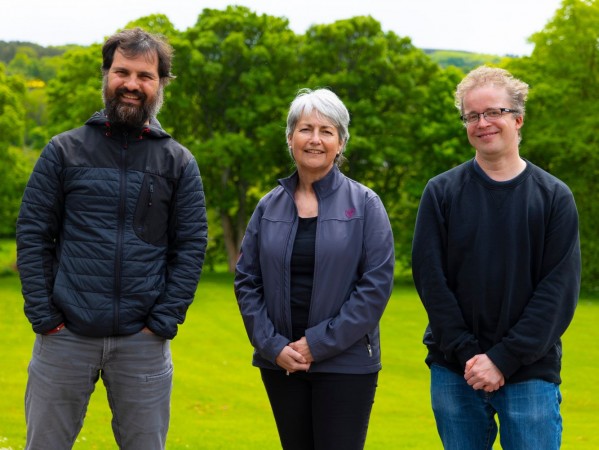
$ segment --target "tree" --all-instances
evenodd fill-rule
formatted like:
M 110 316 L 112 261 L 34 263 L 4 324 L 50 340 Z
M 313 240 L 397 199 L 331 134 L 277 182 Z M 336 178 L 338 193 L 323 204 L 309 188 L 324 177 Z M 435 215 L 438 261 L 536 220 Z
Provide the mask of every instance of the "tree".
M 326 86 L 335 91 L 346 104 L 351 114 L 350 137 L 347 150 L 348 164 L 344 170 L 347 175 L 373 188 L 382 198 L 391 220 L 395 236 L 398 265 L 407 275 L 410 269 L 410 252 L 414 221 L 420 195 L 428 177 L 445 170 L 462 161 L 465 153 L 471 154 L 453 103 L 452 91 L 461 74 L 455 69 L 443 70 L 423 52 L 412 45 L 410 39 L 382 31 L 380 23 L 370 17 L 355 17 L 330 24 L 314 26 L 308 30 L 299 53 L 299 66 L 311 68 L 304 76 L 303 85 L 311 87 Z
M 62 57 L 62 64 L 55 78 L 49 81 L 47 89 L 48 101 L 49 135 L 54 135 L 82 125 L 96 111 L 103 107 L 101 93 L 102 80 L 101 67 L 101 47 L 98 43 L 87 47 L 75 48 L 67 51 Z
M 211 246 L 215 242 L 225 246 L 229 270 L 233 270 L 249 215 L 260 197 L 274 186 L 276 178 L 289 172 L 291 165 L 286 150 L 284 131 L 286 109 L 297 88 L 295 77 L 297 37 L 288 27 L 288 20 L 265 15 L 257 15 L 246 8 L 229 6 L 224 10 L 205 9 L 194 26 L 186 31 L 180 40 L 176 42 L 175 73 L 180 74 L 170 87 L 172 99 L 165 104 L 164 123 L 180 141 L 193 151 L 200 165 L 211 218 L 221 222 L 210 226 L 211 239 L 210 260 L 217 256 L 218 250 Z M 222 234 L 214 231 L 220 227 Z
M 523 134 L 523 154 L 567 183 L 573 191 L 579 212 L 583 268 L 582 277 L 584 290 L 593 293 L 599 292 L 599 242 L 596 237 L 599 226 L 599 209 L 596 198 L 599 187 L 599 156 L 597 152 L 599 141 L 596 130 L 599 126 L 599 2 L 595 0 L 564 0 L 561 7 L 543 30 L 532 35 L 530 40 L 536 45 L 530 57 L 510 61 L 507 67 L 517 76 L 528 82 L 531 88 Z
M 30 170 L 32 165 L 23 150 L 23 140 L 25 125 L 25 109 L 24 105 L 26 94 L 25 81 L 19 76 L 8 76 L 5 71 L 4 63 L 0 63 L 0 178 L 2 182 L 0 186 L 0 237 L 14 236 L 16 220 L 22 193 Z
M 24 102 L 26 93 L 25 80 L 20 76 L 8 76 L 4 64 L 0 62 L 0 150 L 6 148 L 10 145 L 22 147 L 25 125 L 25 113 Z

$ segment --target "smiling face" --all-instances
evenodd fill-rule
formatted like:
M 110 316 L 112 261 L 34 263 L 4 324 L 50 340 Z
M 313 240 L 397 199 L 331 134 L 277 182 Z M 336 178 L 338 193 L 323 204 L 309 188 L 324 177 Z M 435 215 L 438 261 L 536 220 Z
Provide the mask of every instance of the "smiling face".
M 292 133 L 288 138 L 288 144 L 291 150 L 300 176 L 309 174 L 311 178 L 318 179 L 324 177 L 332 167 L 335 161 L 336 156 L 342 151 L 343 146 L 336 126 L 328 119 L 320 114 L 316 110 L 312 110 L 309 114 L 302 114 Z
M 148 123 L 149 119 L 157 114 L 162 104 L 163 92 L 158 72 L 158 59 L 156 54 L 141 54 L 134 57 L 126 57 L 118 48 L 114 54 L 112 65 L 104 77 L 103 94 L 107 115 L 111 122 L 120 123 L 132 127 L 139 127 Z
M 523 123 L 522 116 L 515 117 L 510 113 L 506 113 L 494 121 L 489 121 L 481 115 L 479 121 L 467 125 L 467 133 L 469 141 L 476 150 L 478 156 L 488 159 L 518 157 L 519 131 Z M 492 108 L 512 108 L 508 94 L 505 88 L 487 85 L 472 89 L 463 97 L 463 114 L 476 113 L 482 113 Z

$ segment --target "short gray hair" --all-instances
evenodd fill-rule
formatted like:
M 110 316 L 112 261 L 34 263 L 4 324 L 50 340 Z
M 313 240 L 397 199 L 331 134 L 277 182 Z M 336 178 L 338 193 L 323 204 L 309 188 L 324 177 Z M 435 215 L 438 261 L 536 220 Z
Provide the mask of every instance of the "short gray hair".
M 489 67 L 490 66 L 480 66 L 468 73 L 464 79 L 458 85 L 455 94 L 455 104 L 462 115 L 464 113 L 463 106 L 463 101 L 465 96 L 474 89 L 485 86 L 492 85 L 505 88 L 511 101 L 510 107 L 518 111 L 517 115 L 524 116 L 525 112 L 525 104 L 527 99 L 529 86 L 528 84 L 516 78 L 505 69 Z
M 293 133 L 298 122 L 303 114 L 309 114 L 315 109 L 318 114 L 331 121 L 337 129 L 342 147 L 339 155 L 336 159 L 336 162 L 339 166 L 345 159 L 342 155 L 350 136 L 348 129 L 350 118 L 349 112 L 344 104 L 335 93 L 328 89 L 322 88 L 314 90 L 304 88 L 299 90 L 297 95 L 290 106 L 287 118 L 286 137 L 289 138 Z M 292 157 L 293 157 L 291 148 L 289 151 Z

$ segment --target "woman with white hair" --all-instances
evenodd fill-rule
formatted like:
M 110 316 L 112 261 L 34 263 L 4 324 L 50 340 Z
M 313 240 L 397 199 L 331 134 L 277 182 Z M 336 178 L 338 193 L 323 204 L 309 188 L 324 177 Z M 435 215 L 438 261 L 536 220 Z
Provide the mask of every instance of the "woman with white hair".
M 286 134 L 289 151 L 297 170 L 259 201 L 247 228 L 236 269 L 235 291 L 248 336 L 254 348 L 253 365 L 259 368 L 273 411 L 283 449 L 351 450 L 363 449 L 381 365 L 379 322 L 392 291 L 394 267 L 394 243 L 389 219 L 380 198 L 372 190 L 342 174 L 339 168 L 348 139 L 349 112 L 339 98 L 329 89 L 302 89 L 292 103 L 288 114 Z

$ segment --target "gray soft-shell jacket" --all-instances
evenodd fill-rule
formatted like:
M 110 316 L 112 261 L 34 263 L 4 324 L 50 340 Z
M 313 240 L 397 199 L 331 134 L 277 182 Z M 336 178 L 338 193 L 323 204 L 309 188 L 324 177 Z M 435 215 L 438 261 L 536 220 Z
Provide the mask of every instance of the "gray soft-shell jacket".
M 379 322 L 392 291 L 394 267 L 394 242 L 388 217 L 380 198 L 370 189 L 346 177 L 335 166 L 324 178 L 313 184 L 319 203 L 315 248 L 315 260 L 313 288 L 306 338 L 315 362 L 311 366 L 310 371 L 362 374 L 375 372 L 381 369 Z M 250 341 L 255 348 L 253 365 L 264 368 L 278 368 L 274 360 L 291 339 L 290 290 L 290 261 L 298 223 L 298 214 L 293 198 L 298 179 L 296 173 L 290 177 L 279 181 L 280 185 L 262 198 L 252 216 L 246 231 L 236 269 L 235 290 L 239 306 Z
M 74 333 L 94 337 L 125 335 L 136 333 L 146 326 L 164 338 L 174 338 L 194 297 L 203 263 L 207 239 L 207 225 L 203 188 L 197 164 L 190 152 L 170 137 L 153 118 L 149 126 L 136 131 L 112 128 L 103 112 L 98 112 L 82 127 L 55 136 L 43 151 L 27 184 L 17 223 L 17 260 L 25 303 L 25 312 L 36 333 L 45 333 L 62 322 Z

